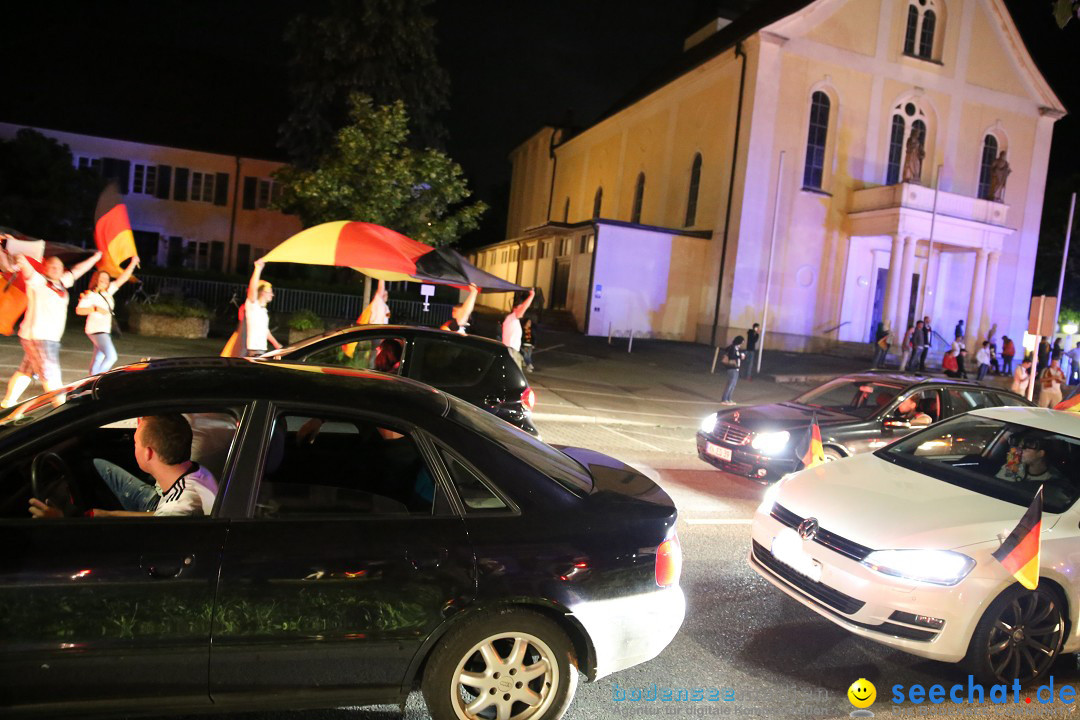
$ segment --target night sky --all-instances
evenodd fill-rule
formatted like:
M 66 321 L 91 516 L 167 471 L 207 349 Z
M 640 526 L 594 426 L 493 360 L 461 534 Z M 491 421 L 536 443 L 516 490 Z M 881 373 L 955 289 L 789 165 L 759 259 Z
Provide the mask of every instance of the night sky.
M 0 120 L 132 140 L 284 160 L 276 145 L 277 129 L 287 112 L 285 25 L 299 7 L 310 11 L 317 3 L 274 0 L 155 2 L 6 2 L 1 10 L 5 69 L 0 74 Z M 437 22 L 439 60 L 451 75 L 451 108 L 442 119 L 448 130 L 447 150 L 464 168 L 477 195 L 495 207 L 485 228 L 470 241 L 491 242 L 502 238 L 511 149 L 545 123 L 587 125 L 680 55 L 682 40 L 720 10 L 733 10 L 754 0 L 666 0 L 651 2 L 550 0 L 540 3 L 438 0 L 431 8 Z M 1038 64 L 1066 106 L 1080 112 L 1076 71 L 1080 64 L 1080 20 L 1059 31 L 1044 0 L 1006 0 Z M 1080 168 L 1080 123 L 1072 115 L 1056 125 L 1050 180 Z

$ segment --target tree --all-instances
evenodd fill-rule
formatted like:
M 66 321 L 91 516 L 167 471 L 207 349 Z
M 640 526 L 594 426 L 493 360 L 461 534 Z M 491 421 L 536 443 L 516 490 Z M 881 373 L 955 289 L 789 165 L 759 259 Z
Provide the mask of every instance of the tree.
M 299 15 L 288 27 L 285 37 L 293 52 L 290 61 L 290 92 L 293 104 L 290 115 L 280 129 L 280 143 L 295 164 L 307 167 L 331 147 L 336 129 L 344 125 L 349 111 L 348 99 L 353 92 L 365 93 L 380 105 L 402 100 L 411 111 L 417 140 L 422 145 L 438 146 L 446 134 L 435 115 L 448 107 L 449 76 L 436 60 L 434 22 L 423 10 L 432 0 L 333 0 L 326 15 Z
M 305 226 L 331 221 L 350 220 L 373 222 L 393 229 L 414 239 L 434 245 L 443 245 L 455 241 L 464 233 L 477 227 L 486 206 L 483 202 L 461 205 L 470 195 L 461 167 L 441 151 L 429 148 L 420 151 L 409 146 L 408 116 L 402 101 L 376 106 L 370 97 L 355 93 L 350 99 L 349 123 L 336 134 L 333 147 L 310 168 L 287 166 L 274 175 L 283 186 L 277 207 L 286 212 L 298 214 Z
M 67 146 L 32 129 L 25 128 L 18 131 L 14 139 L 0 142 L 0 223 L 29 235 L 55 241 L 84 245 L 92 239 L 94 208 L 104 182 L 97 174 L 87 169 L 79 170 L 74 166 L 72 154 Z
M 1059 27 L 1064 28 L 1070 20 L 1080 15 L 1080 0 L 1054 0 L 1053 9 L 1054 16 Z

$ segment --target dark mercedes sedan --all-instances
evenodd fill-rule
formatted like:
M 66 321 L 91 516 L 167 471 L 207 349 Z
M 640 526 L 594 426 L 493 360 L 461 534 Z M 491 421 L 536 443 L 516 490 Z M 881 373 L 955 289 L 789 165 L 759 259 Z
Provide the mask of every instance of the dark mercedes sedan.
M 401 702 L 418 687 L 436 720 L 501 717 L 559 718 L 572 700 L 579 672 L 591 680 L 645 661 L 663 651 L 682 624 L 686 604 L 679 583 L 681 552 L 675 531 L 676 509 L 668 495 L 644 475 L 610 457 L 577 448 L 555 449 L 467 403 L 412 380 L 384 374 L 272 362 L 220 358 L 165 360 L 123 367 L 23 403 L 0 415 L 0 709 L 5 716 L 304 708 Z M 198 462 L 206 513 L 105 517 L 123 506 L 103 483 L 105 460 L 130 473 L 149 468 L 161 444 L 149 428 L 165 426 L 192 429 L 190 460 Z M 46 501 L 52 516 L 30 519 L 30 498 Z M 165 504 L 173 492 L 154 474 Z
M 486 410 L 534 435 L 539 435 L 530 417 L 535 404 L 535 394 L 505 345 L 490 339 L 417 326 L 367 325 L 339 329 L 283 349 L 272 351 L 262 357 L 268 359 L 324 366 L 379 370 L 412 378 L 441 389 Z
M 704 418 L 696 437 L 698 457 L 719 469 L 765 482 L 772 482 L 802 467 L 801 458 L 806 450 L 810 425 L 815 418 L 820 428 L 825 457 L 829 461 L 878 449 L 923 426 L 973 409 L 1003 406 L 1032 406 L 1029 401 L 1011 392 L 966 381 L 896 373 L 869 372 L 836 378 L 788 402 L 720 410 Z

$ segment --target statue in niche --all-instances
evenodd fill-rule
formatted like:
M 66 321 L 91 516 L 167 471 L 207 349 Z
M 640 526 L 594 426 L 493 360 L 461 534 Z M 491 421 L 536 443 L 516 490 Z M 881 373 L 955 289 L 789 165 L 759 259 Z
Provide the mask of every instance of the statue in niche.
M 1001 151 L 999 155 L 992 164 L 990 170 L 990 196 L 993 201 L 998 202 L 1003 202 L 1007 178 L 1011 171 L 1009 164 L 1006 159 L 1006 151 Z
M 904 162 L 902 178 L 902 182 L 921 184 L 921 178 L 922 164 L 925 154 L 923 139 L 923 132 L 921 128 L 914 127 L 906 144 L 906 154 Z

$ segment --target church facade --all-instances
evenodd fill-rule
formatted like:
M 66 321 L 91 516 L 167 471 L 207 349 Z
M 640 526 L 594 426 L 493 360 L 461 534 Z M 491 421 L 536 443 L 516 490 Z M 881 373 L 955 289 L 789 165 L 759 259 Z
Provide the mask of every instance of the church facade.
M 541 287 L 549 306 L 567 310 L 581 331 L 723 344 L 757 321 L 765 326 L 765 347 L 808 351 L 870 341 L 882 321 L 899 335 L 918 318 L 931 316 L 935 330 L 950 341 L 957 320 L 965 320 L 968 347 L 991 334 L 1022 338 L 1027 323 L 1052 129 L 1065 110 L 1034 64 L 1001 0 L 781 0 L 761 4 L 733 22 L 716 21 L 692 36 L 669 78 L 580 133 L 546 126 L 514 150 L 507 240 L 473 252 L 477 266 L 521 284 Z

